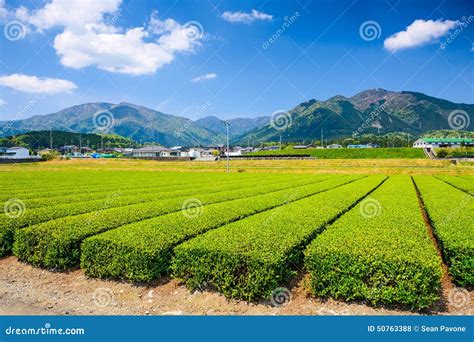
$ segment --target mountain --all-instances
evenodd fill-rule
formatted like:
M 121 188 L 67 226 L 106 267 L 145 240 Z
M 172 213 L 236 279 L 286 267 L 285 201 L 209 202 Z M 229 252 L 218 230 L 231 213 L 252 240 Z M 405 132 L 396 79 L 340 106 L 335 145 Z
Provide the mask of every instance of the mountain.
M 231 139 L 245 134 L 253 130 L 264 126 L 269 123 L 270 117 L 268 116 L 262 116 L 255 118 L 238 118 L 227 120 L 230 125 L 229 135 Z M 221 135 L 226 135 L 226 128 L 222 120 L 214 116 L 209 116 L 196 120 L 195 123 L 199 126 L 217 133 Z
M 162 113 L 145 107 L 127 103 L 114 104 L 106 103 L 89 103 L 71 107 L 52 114 L 44 115 L 37 115 L 27 119 L 9 122 L 0 122 L 0 130 L 2 137 L 30 131 L 37 131 L 50 129 L 81 133 L 101 133 L 116 134 L 127 137 L 139 142 L 155 142 L 166 146 L 179 145 L 191 145 L 223 143 L 222 137 L 212 131 L 199 126 L 191 120 L 181 117 Z M 108 128 L 103 130 L 100 128 Z
M 53 148 L 58 148 L 65 145 L 69 145 L 86 146 L 95 149 L 101 148 L 103 140 L 104 147 L 112 146 L 115 147 L 135 147 L 139 145 L 133 140 L 116 135 L 107 134 L 103 135 L 93 134 L 94 133 L 85 134 L 69 132 L 57 131 L 33 131 L 3 138 L 0 138 L 0 146 L 12 147 L 13 146 L 23 146 L 32 149 L 41 149 L 50 147 L 51 137 L 52 135 Z
M 267 141 L 278 141 L 281 137 L 283 141 L 297 142 L 319 140 L 323 129 L 325 139 L 335 139 L 365 134 L 385 134 L 395 132 L 405 132 L 417 137 L 429 131 L 457 128 L 472 132 L 473 123 L 461 125 L 474 117 L 474 104 L 459 104 L 420 93 L 407 91 L 395 92 L 382 89 L 374 89 L 361 92 L 351 97 L 338 95 L 324 101 L 313 99 L 300 104 L 288 112 L 276 117 L 241 118 L 229 120 L 232 143 L 237 144 L 257 143 Z M 162 113 L 145 107 L 127 103 L 114 104 L 101 102 L 77 105 L 52 114 L 38 115 L 22 120 L 7 122 L 0 122 L 0 138 L 31 131 L 53 130 L 81 133 L 100 133 L 115 134 L 132 139 L 140 143 L 151 142 L 169 146 L 180 145 L 187 146 L 225 143 L 225 125 L 216 116 L 210 116 L 194 121 L 178 116 Z M 454 112 L 456 120 L 449 120 L 450 114 Z M 108 128 L 100 131 L 101 127 Z
M 275 125 L 269 124 L 251 131 L 239 137 L 237 141 L 243 143 L 250 139 L 255 142 L 272 141 L 278 141 L 281 135 L 283 141 L 305 141 L 320 140 L 322 129 L 325 138 L 332 139 L 362 134 L 384 134 L 392 132 L 405 132 L 419 137 L 426 131 L 452 129 L 448 118 L 453 111 L 459 111 L 451 115 L 451 125 L 466 130 L 472 130 L 473 123 L 467 126 L 462 123 L 469 123 L 470 118 L 474 117 L 474 105 L 455 103 L 420 93 L 407 91 L 395 92 L 382 89 L 374 89 L 361 92 L 351 97 L 335 96 L 325 101 L 312 100 L 302 103 L 293 109 L 274 119 Z

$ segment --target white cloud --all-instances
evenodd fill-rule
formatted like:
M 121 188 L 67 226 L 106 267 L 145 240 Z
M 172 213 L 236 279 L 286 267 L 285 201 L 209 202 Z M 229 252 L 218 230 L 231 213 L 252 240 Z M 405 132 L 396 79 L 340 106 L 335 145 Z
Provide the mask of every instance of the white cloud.
M 222 14 L 221 18 L 227 21 L 235 23 L 244 23 L 248 24 L 258 20 L 263 21 L 269 21 L 273 19 L 273 16 L 253 9 L 250 13 L 242 12 L 231 12 L 227 11 Z
M 45 5 L 41 8 L 30 13 L 28 9 L 23 6 L 17 9 L 16 14 L 18 19 L 33 26 L 37 29 L 41 31 L 55 27 L 65 27 L 72 30 L 79 31 L 85 30 L 85 24 L 100 24 L 103 20 L 104 14 L 112 14 L 118 11 L 122 0 L 53 0 Z
M 5 100 L 1 99 L 0 100 L 0 107 L 6 105 L 7 103 Z
M 431 43 L 444 36 L 452 29 L 458 25 L 458 21 L 444 20 L 427 20 L 417 19 L 403 31 L 394 34 L 384 41 L 384 48 L 392 52 L 404 49 L 416 47 Z
M 35 76 L 31 76 L 22 74 L 10 74 L 12 75 L 0 76 L 0 85 L 11 88 L 15 90 L 28 93 L 47 94 L 55 94 L 59 93 L 68 92 L 77 88 L 77 86 L 72 82 L 67 80 L 50 78 L 39 78 Z
M 147 43 L 143 40 L 149 35 L 143 28 L 136 28 L 128 30 L 125 34 L 111 33 L 106 33 L 86 32 L 82 34 L 78 34 L 71 31 L 65 31 L 57 36 L 54 41 L 54 46 L 60 58 L 62 64 L 70 68 L 78 69 L 93 65 L 100 69 L 113 72 L 136 75 L 149 74 L 153 73 L 159 68 L 165 64 L 171 62 L 174 58 L 172 51 L 167 50 L 158 44 L 154 43 Z
M 5 0 L 0 0 L 0 20 L 6 19 L 8 15 L 8 10 L 6 8 Z
M 214 79 L 217 78 L 217 74 L 215 73 L 209 73 L 205 74 L 194 78 L 190 81 L 195 83 L 200 82 L 206 80 Z
M 182 25 L 170 18 L 162 20 L 158 18 L 157 11 L 153 12 L 146 27 L 137 27 L 126 29 L 114 25 L 120 15 L 119 11 L 121 0 L 53 0 L 42 8 L 31 13 L 24 7 L 19 8 L 16 12 L 18 18 L 41 32 L 47 29 L 62 27 L 63 31 L 55 36 L 54 47 L 63 65 L 76 69 L 92 66 L 111 72 L 135 75 L 151 74 L 164 65 L 172 62 L 177 53 L 192 53 L 199 44 L 203 34 L 201 25 L 187 24 Z

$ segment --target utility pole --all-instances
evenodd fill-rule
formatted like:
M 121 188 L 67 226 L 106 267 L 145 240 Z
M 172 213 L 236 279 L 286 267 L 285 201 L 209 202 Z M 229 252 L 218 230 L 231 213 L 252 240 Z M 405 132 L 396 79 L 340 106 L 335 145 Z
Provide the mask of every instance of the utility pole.
M 52 128 L 50 128 L 50 148 L 52 151 L 53 147 L 53 139 Z
M 321 128 L 321 146 L 324 147 L 324 141 L 323 128 Z
M 226 170 L 228 174 L 230 172 L 230 168 L 229 151 L 230 153 L 229 146 L 229 129 L 230 123 L 227 121 L 223 121 L 223 122 L 226 127 L 227 145 L 226 152 L 227 150 L 227 157 Z
M 282 149 L 282 134 L 280 134 L 279 137 L 279 145 L 281 151 Z
M 103 134 L 101 134 L 101 147 L 102 151 L 100 152 L 104 153 L 104 145 L 103 138 Z

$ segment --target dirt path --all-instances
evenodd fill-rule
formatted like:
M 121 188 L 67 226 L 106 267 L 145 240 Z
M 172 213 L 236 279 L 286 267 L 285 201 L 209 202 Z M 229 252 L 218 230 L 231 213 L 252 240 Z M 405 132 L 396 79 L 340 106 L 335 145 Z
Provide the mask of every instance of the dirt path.
M 304 284 L 308 281 L 304 278 L 292 289 L 291 300 L 281 307 L 274 307 L 268 304 L 249 304 L 241 301 L 227 300 L 219 294 L 210 292 L 201 292 L 191 293 L 175 280 L 164 279 L 145 286 L 138 286 L 127 283 L 87 278 L 80 269 L 66 273 L 52 272 L 36 268 L 20 262 L 14 257 L 0 258 L 0 314 L 19 315 L 130 315 L 247 315 L 278 315 L 282 314 L 299 315 L 386 315 L 413 314 L 413 312 L 370 307 L 361 303 L 351 304 L 332 300 L 324 301 L 308 296 Z M 437 314 L 473 314 L 473 305 L 472 301 L 462 306 L 444 308 Z M 469 297 L 474 298 L 472 291 Z

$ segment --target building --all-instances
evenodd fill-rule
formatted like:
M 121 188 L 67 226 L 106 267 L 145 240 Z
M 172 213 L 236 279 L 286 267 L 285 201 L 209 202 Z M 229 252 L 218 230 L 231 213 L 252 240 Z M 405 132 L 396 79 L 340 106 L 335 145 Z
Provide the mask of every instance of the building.
M 331 144 L 329 145 L 325 148 L 332 149 L 342 148 L 342 145 L 338 144 Z
M 0 147 L 0 158 L 7 159 L 23 159 L 30 158 L 29 150 L 27 148 L 23 147 Z
M 413 144 L 413 148 L 456 148 L 464 146 L 470 147 L 474 147 L 474 140 L 469 138 L 421 138 L 416 140 Z
M 346 147 L 348 148 L 376 148 L 380 147 L 380 145 L 372 143 L 367 143 L 369 144 L 351 144 Z
M 135 149 L 133 149 L 132 153 L 132 157 L 137 157 L 141 158 L 146 157 L 150 158 L 157 157 L 170 157 L 171 155 L 172 150 L 166 148 L 161 146 L 146 146 L 146 147 Z
M 80 153 L 80 150 L 78 146 L 74 145 L 66 145 L 59 147 L 59 151 L 62 155 L 66 155 L 71 154 Z
M 267 146 L 265 147 L 264 147 L 260 150 L 265 151 L 271 151 L 280 150 L 280 146 Z
M 48 154 L 55 151 L 54 149 L 44 148 L 46 149 L 41 149 L 36 151 L 36 153 L 37 155 L 42 156 L 46 154 Z

